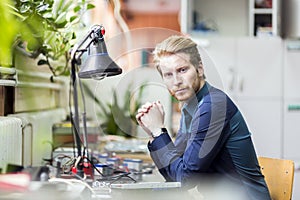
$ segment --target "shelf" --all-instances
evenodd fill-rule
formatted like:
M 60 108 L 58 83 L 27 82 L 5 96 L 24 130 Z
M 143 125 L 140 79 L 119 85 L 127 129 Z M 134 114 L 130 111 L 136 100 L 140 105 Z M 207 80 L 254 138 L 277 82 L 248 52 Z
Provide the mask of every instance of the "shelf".
M 257 8 L 252 10 L 253 14 L 272 14 L 273 13 L 273 9 L 269 8 Z
M 186 34 L 191 34 L 200 37 L 211 37 L 216 36 L 234 37 L 247 36 L 254 37 L 262 35 L 265 36 L 280 36 L 281 32 L 280 30 L 281 22 L 280 18 L 281 12 L 281 0 L 263 0 L 258 4 L 256 0 L 244 0 L 238 1 L 232 0 L 220 3 L 220 0 L 181 0 L 181 31 Z M 213 25 L 217 31 L 213 33 L 211 32 L 203 32 L 207 29 L 200 28 L 204 25 Z M 266 30 L 262 30 L 261 34 L 257 34 L 258 27 L 271 27 L 271 31 Z M 238 17 L 233 18 L 229 15 L 224 15 L 224 13 L 230 13 Z M 264 31 L 268 31 L 266 35 Z M 221 5 L 216 7 L 215 5 Z
M 256 1 L 254 0 L 249 0 L 249 35 L 252 36 L 263 37 L 267 36 L 269 37 L 276 36 L 280 36 L 280 10 L 281 0 L 266 0 L 262 1 L 262 3 L 261 7 L 256 6 Z

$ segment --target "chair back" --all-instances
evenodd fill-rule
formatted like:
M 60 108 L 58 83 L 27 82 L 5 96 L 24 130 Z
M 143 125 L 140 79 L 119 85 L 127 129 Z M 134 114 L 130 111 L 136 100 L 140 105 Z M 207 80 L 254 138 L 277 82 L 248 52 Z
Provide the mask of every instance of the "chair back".
M 261 168 L 262 173 L 265 177 L 265 180 L 269 190 L 272 200 L 291 200 L 292 198 L 293 183 L 294 177 L 294 162 L 291 160 L 279 159 L 264 157 L 258 157 L 259 164 Z

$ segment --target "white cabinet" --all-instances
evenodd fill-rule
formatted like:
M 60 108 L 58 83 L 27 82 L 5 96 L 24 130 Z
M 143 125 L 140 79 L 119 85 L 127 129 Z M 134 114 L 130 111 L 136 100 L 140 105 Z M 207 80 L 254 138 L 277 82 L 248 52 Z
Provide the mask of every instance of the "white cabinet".
M 299 77 L 300 73 L 300 41 L 286 41 L 284 48 L 284 108 L 283 106 L 284 114 L 284 130 L 283 128 L 284 136 L 283 140 L 284 142 L 284 157 L 286 158 L 295 160 L 299 162 L 300 160 L 300 114 L 300 81 Z
M 300 104 L 300 100 L 294 101 L 285 99 L 284 102 L 284 122 L 283 124 L 284 128 L 283 133 L 284 131 L 283 138 L 284 147 L 283 152 L 283 157 L 289 159 L 296 160 L 294 161 L 300 162 L 300 113 L 300 109 L 296 110 L 291 109 L 287 108 L 291 105 L 295 104 L 299 105 Z
M 282 96 L 282 52 L 283 44 L 281 38 L 239 38 L 237 44 L 237 55 L 238 79 L 238 83 L 237 87 L 239 97 L 256 97 L 278 99 Z
M 273 157 L 282 157 L 282 97 L 282 51 L 283 43 L 280 38 L 239 38 L 237 44 L 237 90 L 236 95 L 237 103 L 244 115 L 248 124 L 250 130 L 253 134 L 253 139 L 258 155 Z
M 283 43 L 280 38 L 248 38 L 213 38 L 209 39 L 205 48 L 208 56 L 204 56 L 204 68 L 207 75 L 207 80 L 218 87 L 222 89 L 231 96 L 241 110 L 246 120 L 250 130 L 253 134 L 253 138 L 258 155 L 274 157 L 281 157 L 282 153 L 282 61 L 282 51 Z M 217 72 L 217 75 L 213 74 Z
M 300 41 L 298 40 L 286 40 L 284 44 L 284 95 L 285 99 L 299 99 L 300 97 L 300 89 L 299 91 L 300 83 L 300 77 L 299 79 L 300 71 Z
M 239 98 L 261 98 L 265 100 L 280 100 L 282 96 L 282 72 L 283 74 L 282 68 L 283 58 L 282 53 L 283 43 L 281 38 L 250 38 L 246 37 L 242 38 L 229 38 L 211 38 L 207 40 L 207 46 L 202 48 L 206 49 L 207 54 L 204 58 L 205 70 L 208 74 L 208 80 L 213 81 L 218 83 L 219 81 L 215 80 L 213 72 L 216 71 L 223 84 L 218 86 L 228 92 L 231 96 Z M 199 41 L 196 38 L 195 41 Z
M 283 83 L 284 87 L 284 93 L 283 97 L 284 101 L 283 112 L 283 142 L 284 146 L 283 151 L 283 158 L 294 160 L 296 165 L 296 168 L 294 180 L 293 199 L 300 199 L 300 193 L 298 189 L 300 181 L 300 143 L 300 91 L 300 81 L 299 77 L 300 73 L 300 41 L 285 41 L 284 46 L 284 70 L 283 75 L 284 79 Z
M 237 40 L 233 38 L 212 38 L 207 41 L 207 46 L 204 48 L 208 54 L 205 56 L 202 55 L 204 54 L 200 52 L 202 56 L 201 57 L 203 61 L 205 68 L 205 73 L 207 76 L 207 80 L 217 87 L 223 90 L 228 93 L 233 99 L 235 95 L 236 75 L 237 70 L 236 67 L 236 52 L 237 54 L 236 46 Z
M 269 100 L 258 98 L 247 98 L 245 99 L 239 99 L 237 103 L 243 114 L 247 122 L 249 128 L 252 134 L 252 138 L 256 149 L 257 154 L 260 156 L 264 156 L 278 158 L 282 157 L 282 150 L 283 146 L 282 141 L 282 100 Z

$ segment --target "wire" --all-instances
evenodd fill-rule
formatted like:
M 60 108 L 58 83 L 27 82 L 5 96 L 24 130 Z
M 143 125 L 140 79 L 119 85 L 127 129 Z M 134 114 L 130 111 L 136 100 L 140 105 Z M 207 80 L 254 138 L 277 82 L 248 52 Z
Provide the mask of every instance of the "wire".
M 87 177 L 85 173 L 83 173 L 83 177 L 80 176 L 72 171 L 71 170 L 72 176 L 73 174 L 76 178 L 82 180 L 80 181 L 85 181 Z
M 72 186 L 74 186 L 73 182 L 74 183 L 78 183 L 83 185 L 89 189 L 94 195 L 95 193 L 95 191 L 85 182 L 81 180 L 74 179 L 70 179 L 56 178 L 52 178 L 48 180 L 50 181 L 48 182 L 62 182 Z
M 138 182 L 133 178 L 129 176 L 131 174 L 129 173 L 122 173 L 124 174 L 120 174 L 120 175 L 115 177 L 116 179 L 111 182 L 111 184 L 119 180 L 124 177 L 131 179 L 134 183 Z
M 74 165 L 75 168 L 77 168 L 77 166 L 81 160 L 82 157 L 80 156 L 78 156 Z
M 127 172 L 125 172 L 123 173 L 118 175 L 112 176 L 108 176 L 97 179 L 97 181 L 109 181 L 110 183 L 111 184 L 117 181 L 121 180 L 121 178 L 128 178 L 135 183 L 138 182 L 135 179 L 129 176 L 131 174 Z
M 119 180 L 124 177 L 131 179 L 134 182 L 138 182 L 135 179 L 129 176 L 131 173 L 126 172 L 122 171 L 119 171 L 120 174 L 121 172 L 121 174 L 113 176 L 109 175 L 110 176 L 106 176 L 101 172 L 98 169 L 89 158 L 86 158 L 88 161 L 92 166 L 92 167 L 103 177 L 96 180 L 100 181 L 104 181 L 106 180 L 111 181 L 110 184 Z M 115 173 L 116 173 L 115 169 L 109 166 L 106 167 L 113 169 Z

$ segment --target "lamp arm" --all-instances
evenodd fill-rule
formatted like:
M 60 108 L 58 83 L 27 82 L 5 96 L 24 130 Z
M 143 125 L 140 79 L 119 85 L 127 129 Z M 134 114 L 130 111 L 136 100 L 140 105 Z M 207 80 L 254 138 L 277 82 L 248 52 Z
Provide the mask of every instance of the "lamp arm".
M 104 32 L 102 32 L 102 30 L 104 31 L 104 29 L 102 25 L 94 25 L 92 28 L 79 43 L 75 44 L 75 45 L 71 52 L 71 60 L 75 61 L 77 63 L 75 64 L 80 64 L 80 59 L 83 54 L 86 50 L 92 43 L 93 42 L 97 42 L 102 39 L 103 39 Z M 87 44 L 84 48 L 80 49 L 86 42 Z M 87 42 L 88 40 L 88 44 Z

